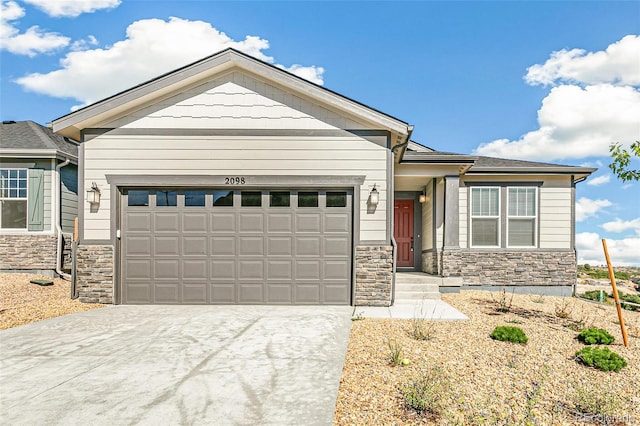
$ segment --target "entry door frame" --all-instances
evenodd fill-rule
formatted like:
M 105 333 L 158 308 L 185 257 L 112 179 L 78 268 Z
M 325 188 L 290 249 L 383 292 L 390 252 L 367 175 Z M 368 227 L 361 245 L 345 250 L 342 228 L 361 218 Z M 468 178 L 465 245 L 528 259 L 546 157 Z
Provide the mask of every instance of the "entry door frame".
M 422 271 L 422 205 L 419 201 L 420 191 L 396 191 L 394 194 L 394 207 L 393 211 L 395 212 L 395 200 L 414 200 L 414 210 L 413 214 L 414 222 L 413 226 L 414 238 L 414 267 L 400 267 L 396 266 L 396 269 L 400 271 Z

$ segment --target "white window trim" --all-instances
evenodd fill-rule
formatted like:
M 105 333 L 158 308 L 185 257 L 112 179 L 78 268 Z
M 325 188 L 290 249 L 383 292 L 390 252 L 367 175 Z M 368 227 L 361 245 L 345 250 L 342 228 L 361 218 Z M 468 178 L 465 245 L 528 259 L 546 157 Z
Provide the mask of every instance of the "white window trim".
M 538 248 L 538 230 L 539 210 L 538 206 L 539 198 L 539 191 L 537 187 L 533 187 L 509 186 L 507 189 L 506 227 L 506 248 L 520 248 L 527 249 Z M 535 203 L 534 201 L 535 215 L 533 216 L 510 216 L 508 211 L 509 201 L 509 189 L 535 189 Z M 511 218 L 518 219 L 534 219 L 534 233 L 533 238 L 534 244 L 530 246 L 509 245 L 509 224 Z
M 26 201 L 26 213 L 25 228 L 6 228 L 2 227 L 2 220 L 1 216 L 0 217 L 0 229 L 4 233 L 24 233 L 28 232 L 29 226 L 29 177 L 30 173 L 28 168 L 22 167 L 0 167 L 0 170 L 26 170 L 26 197 L 2 197 L 2 194 L 0 192 L 0 203 L 5 200 L 10 201 L 22 200 Z M 0 205 L 0 215 L 1 215 L 2 207 Z
M 469 246 L 472 248 L 501 248 L 502 228 L 502 220 L 501 216 L 502 208 L 502 201 L 501 188 L 497 186 L 478 186 L 476 187 L 472 187 L 469 194 L 470 221 L 469 226 L 470 231 L 469 234 Z M 473 215 L 473 189 L 497 189 L 498 197 L 498 216 L 477 216 Z M 497 219 L 498 225 L 497 245 L 473 245 L 473 223 L 475 218 Z

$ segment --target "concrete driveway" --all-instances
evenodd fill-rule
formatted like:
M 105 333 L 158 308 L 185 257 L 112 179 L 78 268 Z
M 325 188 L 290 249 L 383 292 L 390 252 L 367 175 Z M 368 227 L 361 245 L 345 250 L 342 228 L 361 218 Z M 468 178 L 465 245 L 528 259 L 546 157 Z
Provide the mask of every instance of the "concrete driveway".
M 331 425 L 351 322 L 352 307 L 206 306 L 114 306 L 0 331 L 0 418 L 3 424 L 22 425 L 207 425 Z

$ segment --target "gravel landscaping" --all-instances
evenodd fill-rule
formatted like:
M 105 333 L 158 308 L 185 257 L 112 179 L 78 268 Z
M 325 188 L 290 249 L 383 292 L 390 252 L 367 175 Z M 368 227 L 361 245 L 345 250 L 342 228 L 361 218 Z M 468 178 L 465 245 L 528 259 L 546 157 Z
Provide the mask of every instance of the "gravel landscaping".
M 53 279 L 54 284 L 50 286 L 41 286 L 29 282 L 35 279 L 51 279 L 47 277 L 29 274 L 11 273 L 0 274 L 0 330 L 34 322 L 50 318 L 102 307 L 106 305 L 94 304 L 86 304 L 70 299 L 70 283 L 60 278 Z
M 364 319 L 353 322 L 334 419 L 335 425 L 398 425 L 431 424 L 454 425 L 509 425 L 640 424 L 640 312 L 622 311 L 629 330 L 629 348 L 624 348 L 615 308 L 570 298 L 506 294 L 502 304 L 500 293 L 465 291 L 459 294 L 442 295 L 444 300 L 468 316 L 470 321 L 415 323 L 411 320 Z M 605 372 L 579 364 L 574 354 L 585 346 L 575 338 L 583 327 L 598 327 L 606 330 L 617 339 L 608 347 L 626 360 L 628 365 L 619 372 Z M 426 410 L 420 413 L 406 406 L 402 389 L 420 376 L 433 385 L 428 394 L 434 397 L 437 414 Z M 490 339 L 490 335 L 496 326 L 520 327 L 528 338 L 527 344 L 517 344 Z M 407 365 L 391 366 L 389 340 L 401 347 Z M 425 326 L 431 339 L 418 341 L 410 336 L 414 324 Z M 507 312 L 498 312 L 498 308 L 509 308 Z

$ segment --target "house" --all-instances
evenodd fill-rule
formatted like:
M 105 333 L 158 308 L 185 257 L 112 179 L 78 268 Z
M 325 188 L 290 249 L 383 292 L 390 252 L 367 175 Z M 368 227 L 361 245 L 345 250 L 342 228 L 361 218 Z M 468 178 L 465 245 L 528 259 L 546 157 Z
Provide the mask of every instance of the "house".
M 397 271 L 417 271 L 437 276 L 442 289 L 481 285 L 566 286 L 575 281 L 574 209 L 575 183 L 585 179 L 595 169 L 480 157 L 436 151 L 411 141 L 412 125 L 235 50 L 228 49 L 54 120 L 53 131 L 79 142 L 80 191 L 93 201 L 79 200 L 79 245 L 77 251 L 78 292 L 82 301 L 125 304 L 322 304 L 389 305 L 394 302 Z
M 33 121 L 3 121 L 0 128 L 0 271 L 31 272 L 53 276 L 71 268 L 70 255 L 70 246 L 78 204 L 77 177 L 78 145 L 68 139 Z

